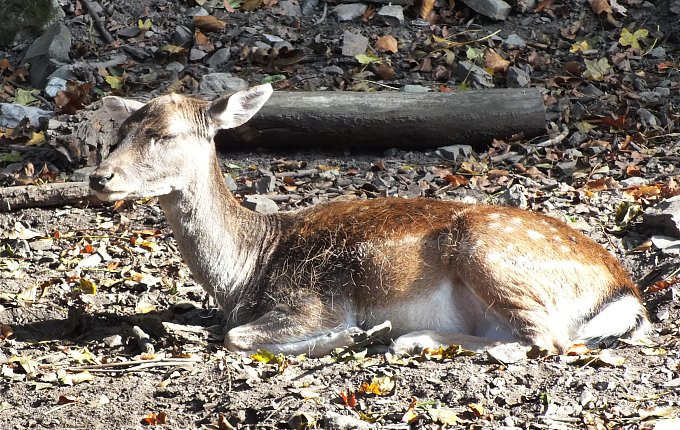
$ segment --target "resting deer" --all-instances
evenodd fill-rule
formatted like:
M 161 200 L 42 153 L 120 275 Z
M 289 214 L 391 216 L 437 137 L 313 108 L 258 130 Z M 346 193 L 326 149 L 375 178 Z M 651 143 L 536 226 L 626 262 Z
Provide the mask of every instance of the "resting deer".
M 601 246 L 556 219 L 516 209 L 428 199 L 385 198 L 357 201 L 335 201 L 296 211 L 264 215 L 243 208 L 226 188 L 213 141 L 216 130 L 236 127 L 248 121 L 267 101 L 273 89 L 263 84 L 210 102 L 176 94 L 161 96 L 145 104 L 117 97 L 105 97 L 104 105 L 121 123 L 118 148 L 90 175 L 90 187 L 103 201 L 157 196 L 184 258 L 195 278 L 216 301 L 227 316 L 225 344 L 231 351 L 253 351 L 259 348 L 290 354 L 325 355 L 335 348 L 349 345 L 363 329 L 390 320 L 392 348 L 401 354 L 427 347 L 457 344 L 477 351 L 501 343 L 518 342 L 560 352 L 575 342 L 593 343 L 624 336 L 642 336 L 651 328 L 637 288 L 621 265 Z

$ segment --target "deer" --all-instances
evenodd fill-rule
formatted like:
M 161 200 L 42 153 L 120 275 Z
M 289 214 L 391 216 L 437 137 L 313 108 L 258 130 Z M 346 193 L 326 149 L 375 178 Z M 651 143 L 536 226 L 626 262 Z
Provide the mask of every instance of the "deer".
M 598 345 L 621 338 L 644 338 L 652 327 L 638 289 L 620 263 L 600 245 L 556 218 L 515 208 L 422 198 L 339 199 L 300 209 L 263 215 L 242 207 L 225 184 L 214 141 L 217 130 L 238 127 L 253 117 L 268 100 L 273 90 L 267 83 L 210 100 L 179 94 L 162 95 L 146 103 L 114 96 L 103 97 L 103 106 L 119 124 L 117 148 L 89 175 L 90 189 L 103 201 L 157 197 L 192 276 L 224 311 L 224 344 L 229 351 L 248 353 L 261 349 L 288 355 L 307 354 L 314 358 L 354 344 L 373 327 L 380 327 L 380 338 L 396 354 L 416 354 L 425 349 L 458 345 L 477 352 L 503 344 L 536 345 L 551 353 L 563 353 L 573 344 Z

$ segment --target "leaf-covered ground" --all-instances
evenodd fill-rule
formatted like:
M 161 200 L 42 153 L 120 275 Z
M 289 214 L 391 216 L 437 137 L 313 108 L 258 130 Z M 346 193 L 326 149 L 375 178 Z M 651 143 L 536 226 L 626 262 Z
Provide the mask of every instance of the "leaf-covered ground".
M 394 150 L 370 154 L 344 150 L 320 152 L 225 152 L 223 166 L 238 197 L 265 193 L 285 211 L 339 197 L 418 196 L 516 205 L 558 216 L 614 252 L 641 286 L 657 334 L 648 345 L 620 344 L 607 351 L 575 351 L 575 356 L 533 356 L 515 363 L 497 364 L 489 356 L 443 352 L 397 361 L 378 348 L 340 359 L 306 359 L 302 357 L 239 357 L 221 347 L 220 315 L 191 278 L 178 253 L 162 213 L 154 199 L 98 208 L 68 207 L 20 210 L 0 215 L 0 428 L 133 428 L 149 425 L 170 428 L 292 427 L 325 426 L 336 428 L 434 426 L 486 428 L 678 428 L 680 374 L 677 325 L 680 257 L 672 252 L 678 241 L 645 220 L 641 212 L 677 195 L 680 155 L 677 126 L 680 81 L 677 18 L 667 5 L 638 1 L 540 1 L 533 12 L 512 12 L 506 21 L 495 23 L 473 13 L 462 4 L 423 2 L 427 20 L 417 19 L 421 6 L 406 8 L 406 23 L 392 27 L 382 24 L 373 5 L 354 21 L 338 23 L 330 3 L 325 14 L 323 3 L 309 16 L 296 17 L 285 1 L 228 2 L 229 9 L 204 7 L 218 21 L 203 17 L 196 34 L 187 11 L 195 2 L 141 1 L 99 2 L 114 43 L 103 44 L 77 1 L 64 0 L 65 22 L 76 36 L 71 52 L 77 83 L 54 100 L 31 88 L 19 57 L 31 40 L 21 40 L 1 54 L 2 101 L 28 103 L 59 112 L 73 111 L 110 91 L 141 98 L 167 91 L 196 92 L 207 69 L 203 62 L 224 46 L 231 56 L 220 69 L 253 83 L 271 80 L 280 89 L 391 90 L 410 83 L 438 91 L 461 91 L 488 81 L 499 87 L 515 81 L 511 65 L 528 74 L 531 86 L 543 87 L 552 134 L 529 142 L 521 137 L 494 141 L 487 151 L 460 155 L 454 162 L 435 153 Z M 66 144 L 72 117 L 65 113 L 45 128 L 21 127 L 0 137 L 2 180 L 6 186 L 64 179 L 89 159 Z M 343 34 L 347 29 L 368 37 L 370 47 L 364 56 L 342 56 Z M 126 55 L 124 63 L 100 69 L 83 66 L 114 54 Z M 178 49 L 173 34 L 178 23 L 192 28 L 185 49 Z M 455 74 L 461 61 L 473 61 L 490 75 Z M 64 162 L 64 150 L 74 162 Z

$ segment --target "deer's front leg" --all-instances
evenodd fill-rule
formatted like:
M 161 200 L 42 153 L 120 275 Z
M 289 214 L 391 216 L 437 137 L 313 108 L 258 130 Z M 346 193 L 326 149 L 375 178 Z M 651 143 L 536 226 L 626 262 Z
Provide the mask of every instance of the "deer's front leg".
M 333 349 L 352 345 L 363 336 L 363 330 L 354 326 L 355 322 L 344 316 L 345 312 L 339 312 L 321 317 L 318 311 L 311 309 L 296 309 L 285 306 L 276 308 L 252 322 L 230 329 L 226 335 L 224 343 L 230 351 L 253 352 L 259 349 L 265 349 L 273 353 L 281 353 L 289 355 L 308 354 L 311 358 L 329 354 Z

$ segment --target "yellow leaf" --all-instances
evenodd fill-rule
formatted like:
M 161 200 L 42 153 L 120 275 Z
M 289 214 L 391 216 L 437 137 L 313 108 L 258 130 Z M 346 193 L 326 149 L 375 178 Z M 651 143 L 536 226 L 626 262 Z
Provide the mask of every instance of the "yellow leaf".
M 611 67 L 608 62 L 607 58 L 602 58 L 598 60 L 591 60 L 585 59 L 586 71 L 582 74 L 585 78 L 596 81 L 602 81 L 606 75 L 608 75 L 611 71 Z
M 285 359 L 282 354 L 275 355 L 271 352 L 265 349 L 258 349 L 255 354 L 251 355 L 250 357 L 255 360 L 267 364 L 281 364 Z
M 141 302 L 137 304 L 135 308 L 135 312 L 139 314 L 146 314 L 152 312 L 156 310 L 156 306 L 153 304 L 145 302 Z
M 629 46 L 634 49 L 638 50 L 641 48 L 639 43 L 639 39 L 647 38 L 649 33 L 647 29 L 639 29 L 632 34 L 627 28 L 622 28 L 619 40 L 619 44 L 623 46 Z
M 45 141 L 45 139 L 44 132 L 33 132 L 31 138 L 26 144 L 28 146 L 37 146 L 42 145 Z
M 588 41 L 584 40 L 583 40 L 579 42 L 576 42 L 571 46 L 570 51 L 571 53 L 584 52 L 589 50 L 590 48 Z
M 83 277 L 81 277 L 79 283 L 79 288 L 82 293 L 96 295 L 97 291 L 97 287 L 95 283 L 91 280 Z
M 81 372 L 73 374 L 64 374 L 60 376 L 59 381 L 64 385 L 73 385 L 78 384 L 84 382 L 92 381 L 94 379 L 92 375 L 89 371 L 86 370 Z
M 69 351 L 69 355 L 79 363 L 82 364 L 86 362 L 92 364 L 97 364 L 96 358 L 87 348 L 83 348 L 79 350 L 73 349 Z
M 124 77 L 120 76 L 116 76 L 110 75 L 105 77 L 105 80 L 113 90 L 118 90 L 122 88 L 123 87 Z
M 170 44 L 166 44 L 161 47 L 161 50 L 173 54 L 181 53 L 186 49 L 180 46 Z
M 152 23 L 150 19 L 147 18 L 146 20 L 139 19 L 138 22 L 138 26 L 141 31 L 145 31 L 150 29 L 152 27 Z
M 359 62 L 360 64 L 367 65 L 373 63 L 381 64 L 381 60 L 378 58 L 372 55 L 361 54 L 357 54 L 355 57 Z
M 510 64 L 510 61 L 506 60 L 492 49 L 490 49 L 486 52 L 485 59 L 485 67 L 489 68 L 494 72 L 505 72 Z
M 455 426 L 465 424 L 466 420 L 460 418 L 455 410 L 450 408 L 441 408 L 437 409 L 432 408 L 428 409 L 428 413 L 433 421 L 439 424 Z

